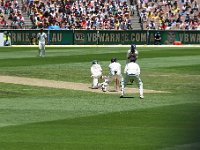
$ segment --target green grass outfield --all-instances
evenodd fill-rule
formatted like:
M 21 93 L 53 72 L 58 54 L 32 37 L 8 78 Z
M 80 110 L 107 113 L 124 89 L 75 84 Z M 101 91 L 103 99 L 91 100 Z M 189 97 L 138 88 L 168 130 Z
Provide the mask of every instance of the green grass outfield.
M 200 47 L 138 47 L 139 55 L 138 63 L 141 68 L 141 77 L 143 81 L 145 89 L 166 91 L 170 93 L 145 94 L 145 99 L 141 101 L 137 94 L 128 94 L 129 98 L 120 99 L 118 94 L 112 94 L 96 93 L 61 89 L 57 89 L 0 83 L 0 150 L 127 150 L 200 150 Z M 87 83 L 91 83 L 90 72 L 91 60 L 98 59 L 106 75 L 108 72 L 108 65 L 112 57 L 117 57 L 124 70 L 126 53 L 129 47 L 76 47 L 46 47 L 46 58 L 37 57 L 38 51 L 37 47 L 0 47 L 0 75 L 31 77 L 43 79 Z

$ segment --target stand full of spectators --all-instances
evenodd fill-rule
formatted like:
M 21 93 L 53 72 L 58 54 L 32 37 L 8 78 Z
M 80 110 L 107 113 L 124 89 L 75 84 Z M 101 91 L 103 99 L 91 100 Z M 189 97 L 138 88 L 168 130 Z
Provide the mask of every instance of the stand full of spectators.
M 22 29 L 25 28 L 25 24 L 23 15 L 22 14 L 21 10 L 19 6 L 19 4 L 17 0 L 3 0 L 1 1 L 0 14 L 1 14 L 0 19 L 0 26 L 3 26 L 4 30 L 6 28 L 18 29 Z
M 94 30 L 98 29 L 113 30 L 126 30 L 131 29 L 130 8 L 127 3 L 127 0 L 45 0 L 38 0 L 32 1 L 28 0 L 27 3 L 29 15 L 31 20 L 33 24 L 33 28 L 38 28 L 61 29 L 81 29 Z
M 140 16 L 140 20 L 142 24 L 142 28 L 148 30 L 200 30 L 200 1 L 198 0 L 138 0 L 138 8 Z

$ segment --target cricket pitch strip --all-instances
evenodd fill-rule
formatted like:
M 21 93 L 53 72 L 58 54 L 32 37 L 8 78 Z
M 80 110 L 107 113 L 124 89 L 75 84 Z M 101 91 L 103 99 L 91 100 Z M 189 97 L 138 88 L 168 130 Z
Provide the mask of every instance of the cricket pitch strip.
M 51 88 L 64 89 L 77 90 L 91 92 L 99 93 L 116 94 L 120 94 L 120 91 L 116 91 L 114 92 L 113 90 L 106 92 L 104 92 L 100 89 L 92 89 L 90 88 L 91 84 L 79 83 L 62 81 L 48 80 L 44 79 L 30 78 L 26 77 L 8 76 L 0 76 L 0 82 L 5 83 L 10 83 L 15 84 L 32 86 L 45 87 Z M 127 87 L 126 89 L 125 87 L 125 92 L 128 93 L 138 93 L 138 89 L 136 88 L 131 88 Z M 144 93 L 168 93 L 170 92 L 162 91 L 152 90 L 144 89 Z

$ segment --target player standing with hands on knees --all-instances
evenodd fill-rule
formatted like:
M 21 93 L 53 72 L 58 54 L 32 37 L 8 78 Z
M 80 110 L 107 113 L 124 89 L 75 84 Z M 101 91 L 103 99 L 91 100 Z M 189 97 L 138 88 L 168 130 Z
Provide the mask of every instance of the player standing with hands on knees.
M 131 48 L 127 51 L 127 57 L 126 55 L 127 59 L 126 64 L 129 63 L 131 58 L 135 58 L 136 61 L 138 57 L 138 52 L 136 48 L 136 45 L 135 44 L 131 44 Z
M 45 55 L 45 44 L 47 36 L 45 32 L 44 33 L 43 29 L 40 29 L 40 33 L 37 34 L 37 36 L 39 43 L 38 41 L 39 47 L 39 55 L 40 57 L 44 57 Z
M 141 79 L 140 78 L 140 68 L 138 64 L 134 62 L 136 61 L 134 57 L 133 57 L 129 60 L 131 61 L 127 64 L 126 65 L 124 70 L 125 78 L 123 83 L 122 81 L 122 91 L 121 96 L 122 98 L 124 96 L 125 88 L 126 85 L 128 80 L 129 81 L 131 79 L 135 79 L 133 80 L 137 83 L 139 90 L 140 98 L 142 99 L 144 98 L 143 91 L 143 83 Z

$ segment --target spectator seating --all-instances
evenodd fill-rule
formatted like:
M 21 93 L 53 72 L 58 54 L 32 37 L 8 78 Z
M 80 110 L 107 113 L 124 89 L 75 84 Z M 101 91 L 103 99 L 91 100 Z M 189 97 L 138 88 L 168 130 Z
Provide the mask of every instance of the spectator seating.
M 30 17 L 34 25 L 33 28 L 39 28 L 62 29 L 87 29 L 94 30 L 92 29 L 126 30 L 131 29 L 130 10 L 127 3 L 127 0 L 116 0 L 118 1 L 110 0 L 67 0 L 63 1 L 57 0 L 46 0 L 48 1 L 40 0 L 41 1 L 37 0 L 33 1 L 27 1 Z
M 152 29 L 161 30 L 200 30 L 200 1 L 198 0 L 138 0 L 137 2 L 138 6 L 138 10 L 140 15 L 140 20 L 142 24 L 142 28 L 149 30 L 147 29 L 154 30 Z
M 0 9 L 2 13 L 1 12 L 0 23 L 0 27 L 3 28 L 20 29 L 25 28 L 24 18 L 19 7 L 18 2 L 17 0 L 4 0 L 2 1 L 1 2 L 1 9 Z
M 16 29 L 20 29 L 26 27 L 24 19 L 22 12 L 27 12 L 33 25 L 32 28 L 35 29 L 39 28 L 58 29 L 85 29 L 94 30 L 98 29 L 109 30 L 128 30 L 132 29 L 132 23 L 131 16 L 134 16 L 131 6 L 136 3 L 135 10 L 136 8 L 140 17 L 141 28 L 145 30 L 200 30 L 200 0 L 128 0 L 130 1 L 124 0 L 22 0 L 23 4 L 21 9 L 17 0 L 2 0 L 0 10 L 0 28 L 6 28 L 10 27 Z M 128 5 L 130 2 L 130 6 Z

